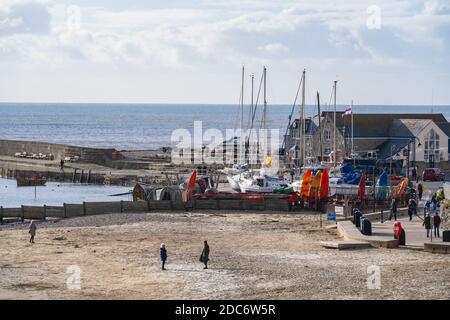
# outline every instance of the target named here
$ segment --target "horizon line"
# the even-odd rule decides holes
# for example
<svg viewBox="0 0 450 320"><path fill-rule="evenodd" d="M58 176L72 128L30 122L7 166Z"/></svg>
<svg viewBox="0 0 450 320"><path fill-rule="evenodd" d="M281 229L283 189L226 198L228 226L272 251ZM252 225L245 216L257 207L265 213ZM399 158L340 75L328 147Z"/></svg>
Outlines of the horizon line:
<svg viewBox="0 0 450 320"><path fill-rule="evenodd" d="M86 104L109 105L170 105L175 106L175 105L204 106L239 106L239 103L187 103L165 102L164 103L158 102L39 102L17 101L0 101L0 104L56 104L69 105ZM422 106L433 107L449 107L450 104L407 104L353 104L352 107L359 106L375 107L380 106L409 106L418 107ZM273 103L271 104L267 104L267 106L293 106L293 103ZM351 104L337 104L337 106L348 106ZM315 104L305 104L305 106L318 106ZM322 104L322 106L334 106L327 104ZM249 106L250 104L246 102L245 106ZM299 104L294 105L299 107ZM257 104L261 106L263 104Z"/></svg>

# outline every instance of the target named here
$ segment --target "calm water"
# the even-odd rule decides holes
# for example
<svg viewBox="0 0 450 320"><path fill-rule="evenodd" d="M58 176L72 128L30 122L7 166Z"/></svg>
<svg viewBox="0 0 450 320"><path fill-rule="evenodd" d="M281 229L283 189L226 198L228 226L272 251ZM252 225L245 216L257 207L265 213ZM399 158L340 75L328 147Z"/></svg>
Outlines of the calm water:
<svg viewBox="0 0 450 320"><path fill-rule="evenodd" d="M131 195L109 197L109 195L127 192L132 189L130 187L112 186L85 185L68 183L48 182L46 186L36 187L36 200L35 197L35 187L17 187L16 181L11 179L6 179L0 178L0 205L6 208L11 207L19 207L22 205L56 205L60 206L64 203L81 203L84 201L88 202L109 201L132 200Z"/></svg>
<svg viewBox="0 0 450 320"><path fill-rule="evenodd" d="M22 104L0 103L0 139L25 140L33 140L76 145L98 147L114 147L120 149L149 149L171 145L170 140L173 129L184 128L192 130L194 121L199 120L203 121L204 130L210 128L216 128L221 130L237 128L238 124L238 105L205 105L117 104ZM405 113L415 112L420 113L432 111L432 106L354 106L355 113L388 113L392 112ZM281 129L281 133L284 133L292 106L282 105L268 105L268 127ZM433 107L434 112L444 113L446 117L450 119L450 106ZM314 107L308 107L308 114L312 114ZM256 119L261 119L259 113ZM327 110L326 106L321 110ZM297 107L295 114L299 112ZM248 109L244 114L248 115Z"/></svg>

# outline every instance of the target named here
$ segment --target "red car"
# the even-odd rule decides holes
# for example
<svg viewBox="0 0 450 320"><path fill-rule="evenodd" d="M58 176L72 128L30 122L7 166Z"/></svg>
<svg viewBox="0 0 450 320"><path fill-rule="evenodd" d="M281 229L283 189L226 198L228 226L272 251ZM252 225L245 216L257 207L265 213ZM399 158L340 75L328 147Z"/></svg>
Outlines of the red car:
<svg viewBox="0 0 450 320"><path fill-rule="evenodd" d="M445 181L445 174L438 168L427 168L429 169L425 169L423 173L423 181Z"/></svg>

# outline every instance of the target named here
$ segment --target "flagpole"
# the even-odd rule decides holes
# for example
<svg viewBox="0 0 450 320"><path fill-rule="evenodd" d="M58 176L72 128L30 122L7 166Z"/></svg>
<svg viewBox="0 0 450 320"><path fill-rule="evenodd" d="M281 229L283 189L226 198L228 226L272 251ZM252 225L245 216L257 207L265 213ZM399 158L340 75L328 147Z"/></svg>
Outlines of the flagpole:
<svg viewBox="0 0 450 320"><path fill-rule="evenodd" d="M353 101L352 99L351 106L351 119L352 125L351 123L352 128L352 131L351 136L352 134L351 143L351 150L352 158L354 155L354 118L353 113L354 115L353 108Z"/></svg>

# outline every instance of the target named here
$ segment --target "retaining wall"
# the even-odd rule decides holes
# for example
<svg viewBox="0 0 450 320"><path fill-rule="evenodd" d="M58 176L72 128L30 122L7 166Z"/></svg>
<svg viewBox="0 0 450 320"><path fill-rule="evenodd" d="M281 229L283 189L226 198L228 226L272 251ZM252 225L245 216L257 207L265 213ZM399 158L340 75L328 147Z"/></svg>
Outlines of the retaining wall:
<svg viewBox="0 0 450 320"><path fill-rule="evenodd" d="M56 160L66 157L79 156L81 161L85 161L100 164L110 164L113 160L113 153L116 149L102 148L92 148L51 143L35 141L4 140L0 140L0 155L12 156L16 153L21 152L34 153L53 154Z"/></svg>
<svg viewBox="0 0 450 320"><path fill-rule="evenodd" d="M185 211L185 204L168 200L162 201L139 201L135 202L131 201L93 202L84 202L81 204L76 204L64 203L63 206L22 206L19 208L6 208L0 207L0 220L2 223L4 218L20 218L23 220L43 220L47 218L66 218L113 213L134 212L169 211ZM193 209L200 210L255 211L290 211L291 209L287 200L281 199L269 199L258 201L226 200L213 199L201 200L197 199L192 202Z"/></svg>

